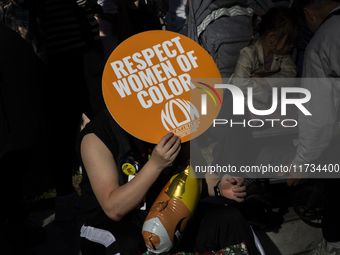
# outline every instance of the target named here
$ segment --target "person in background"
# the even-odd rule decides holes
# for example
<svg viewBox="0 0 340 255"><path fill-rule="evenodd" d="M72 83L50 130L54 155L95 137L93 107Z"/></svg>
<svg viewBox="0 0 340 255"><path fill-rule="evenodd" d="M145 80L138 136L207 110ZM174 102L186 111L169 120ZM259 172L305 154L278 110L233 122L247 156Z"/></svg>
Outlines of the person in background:
<svg viewBox="0 0 340 255"><path fill-rule="evenodd" d="M104 53L105 55L105 59L108 59L113 50L118 46L118 35L117 31L118 25L123 25L119 21L120 14L117 5L111 0L98 0L97 2L100 7L99 11L94 15L99 25L100 29L100 35L103 46Z"/></svg>
<svg viewBox="0 0 340 255"><path fill-rule="evenodd" d="M95 11L95 17L98 22L100 30L100 35L106 60L107 60L115 48L123 41L133 34L131 34L130 23L126 11L129 6L134 6L134 1L132 0L127 1L115 0L98 0L97 2L99 7Z"/></svg>
<svg viewBox="0 0 340 255"><path fill-rule="evenodd" d="M272 104L272 91L273 87L291 86L291 82L286 83L288 79L278 79L281 78L292 78L296 76L296 67L290 57L289 52L298 33L298 26L288 7L273 7L261 17L261 21L258 25L258 14L254 13L252 22L253 30L253 37L247 46L241 50L234 72L230 78L228 83L239 87L246 96L248 87L252 87L253 91L253 102L254 108L262 110L271 108ZM255 163L253 156L254 152L248 152L249 146L249 141L253 141L252 132L254 128L248 126L236 125L231 127L215 128L214 132L219 134L219 140L213 152L214 158L212 164L240 166L246 164L251 165ZM247 110L244 115L233 115L232 108L233 97L228 90L224 97L223 107L220 112L220 118L227 119L232 118L235 123L239 123L247 119L262 119L260 118L276 119L280 118L280 105L273 114L273 117L256 115ZM260 38L252 45L254 37L259 32Z"/></svg>
<svg viewBox="0 0 340 255"><path fill-rule="evenodd" d="M169 0L168 2L167 0L168 10L164 19L166 23L166 30L181 33L185 35L187 35L187 21L188 15L189 1L185 0Z"/></svg>
<svg viewBox="0 0 340 255"><path fill-rule="evenodd" d="M3 24L21 35L45 64L43 75L42 97L44 98L42 106L43 111L42 120L44 124L41 140L42 155L48 158L48 167L50 168L57 193L56 200L56 219L62 221L73 219L77 216L77 206L78 196L72 184L72 172L76 165L76 152L75 147L77 134L83 112L90 118L106 107L101 93L101 76L105 62L99 35L99 27L94 17L92 9L96 7L96 0L85 0L71 1L65 0L57 1L47 0L45 1L1 1L1 13Z"/></svg>
<svg viewBox="0 0 340 255"><path fill-rule="evenodd" d="M293 45L298 33L298 25L296 21L292 16L288 7L274 7L261 17L261 23L257 25L258 14L254 14L253 19L253 37L259 32L260 37L253 46L249 46L242 49L233 74L230 79L233 84L241 88L246 95L247 87L253 87L253 99L263 104L271 103L271 93L272 87L290 86L285 79L281 84L277 78L272 82L268 82L264 79L256 79L261 77L280 78L292 78L296 77L296 67L289 54L293 47ZM249 44L253 41L252 39Z"/></svg>
<svg viewBox="0 0 340 255"><path fill-rule="evenodd" d="M99 27L93 15L92 8L96 6L96 1L85 0L71 1L65 0L57 1L47 0L43 2L46 39L47 73L45 79L46 131L46 145L48 149L48 160L57 193L56 200L56 221L67 221L75 218L77 214L78 195L72 184L72 172L76 164L76 152L75 148L77 135L83 112L90 118L105 107L101 91L101 76L105 63L99 33Z"/></svg>
<svg viewBox="0 0 340 255"><path fill-rule="evenodd" d="M299 134L297 151L292 163L296 167L304 167L304 164L314 163L339 164L340 141L339 136L333 136L334 127L338 125L339 117L338 117L340 97L340 85L339 81L340 75L340 2L336 0L294 0L295 7L308 27L314 34L305 51L301 86L309 90L311 94L311 100L304 105L311 112L312 116L307 116L303 114L299 114ZM325 240L309 255L335 255L340 254L340 216L339 218L340 205L335 198L340 197L339 184L339 179L323 179L325 186L325 197L323 207L322 232ZM287 180L288 185L299 185L301 178L294 173L290 173L290 179ZM325 78L323 79L307 79L309 78Z"/></svg>
<svg viewBox="0 0 340 255"><path fill-rule="evenodd" d="M32 167L40 163L33 160L41 139L41 135L43 128L43 85L44 87L43 75L45 66L35 53L28 43L17 33L0 23L0 132L0 171L1 175L0 196L2 205L0 212L0 254L9 255L24 255L26 247L43 242L46 236L46 231L29 220L29 213L27 208L22 205L23 194L22 185L26 172L33 171Z"/></svg>

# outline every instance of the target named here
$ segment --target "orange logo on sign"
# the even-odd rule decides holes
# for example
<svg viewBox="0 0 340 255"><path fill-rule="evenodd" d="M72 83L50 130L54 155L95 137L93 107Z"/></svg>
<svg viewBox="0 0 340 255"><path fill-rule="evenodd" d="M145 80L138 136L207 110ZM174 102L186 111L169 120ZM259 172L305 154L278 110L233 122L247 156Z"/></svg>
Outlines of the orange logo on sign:
<svg viewBox="0 0 340 255"><path fill-rule="evenodd" d="M129 133L142 140L156 144L167 133L171 131L178 135L183 143L201 134L209 127L219 111L219 107L209 107L211 114L201 115L201 94L207 93L206 89L196 89L202 85L191 81L192 78L201 78L200 82L207 83L204 78L220 78L220 74L212 58L201 46L186 36L173 32L156 30L140 33L129 38L119 45L110 56L104 69L103 78L103 94L108 109L115 120ZM216 89L220 99L222 96L222 89ZM216 105L208 99L208 104ZM209 84L212 88L215 84Z"/></svg>

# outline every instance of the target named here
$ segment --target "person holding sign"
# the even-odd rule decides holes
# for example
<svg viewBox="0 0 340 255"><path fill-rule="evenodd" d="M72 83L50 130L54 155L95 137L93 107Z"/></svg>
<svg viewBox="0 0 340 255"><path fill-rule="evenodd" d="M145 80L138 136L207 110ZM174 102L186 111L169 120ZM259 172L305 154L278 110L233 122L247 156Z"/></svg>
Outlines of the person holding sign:
<svg viewBox="0 0 340 255"><path fill-rule="evenodd" d="M106 109L90 121L82 131L79 146L81 160L83 168L83 179L80 185L82 192L80 204L81 209L78 221L80 229L81 245L82 254L140 254L148 251L142 236L142 224L151 205L167 182L178 167L188 160L188 150L189 142L181 144L181 139L170 132L161 138L157 145L144 142L127 133L112 117ZM244 254L260 254L256 246L251 228L236 209L230 206L207 204L203 202L199 202L197 209L182 239L172 252L182 251L203 253L221 250L231 247L242 250ZM216 194L242 203L246 194L242 179L225 177L220 179L212 178L201 181L202 195L214 196Z"/></svg>

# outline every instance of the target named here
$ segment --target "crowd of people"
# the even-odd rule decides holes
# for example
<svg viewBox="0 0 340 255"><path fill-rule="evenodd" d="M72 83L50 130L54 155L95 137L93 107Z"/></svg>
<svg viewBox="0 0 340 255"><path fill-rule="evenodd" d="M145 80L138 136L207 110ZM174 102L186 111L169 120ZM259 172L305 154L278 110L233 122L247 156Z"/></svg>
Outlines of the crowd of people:
<svg viewBox="0 0 340 255"><path fill-rule="evenodd" d="M2 176L1 195L3 206L0 215L0 254L25 254L26 247L44 240L46 233L43 228L29 224L28 215L21 206L22 193L17 184L28 169L28 161L41 145L45 149L57 194L55 198L55 221L78 220L82 254L141 254L148 251L141 233L141 226L152 203L178 166L188 161L191 150L200 153L199 145L194 141L182 143L180 138L172 133L167 134L155 145L144 142L129 134L118 125L108 112L101 92L101 78L106 61L114 49L127 38L142 31L164 29L187 35L189 1L77 0L42 1L4 0L0 4L0 169ZM334 135L334 126L339 123L340 83L340 39L340 0L294 0L286 7L273 7L265 14L253 13L253 36L241 51L231 81L245 91L247 87L253 87L254 97L258 107L270 105L270 90L281 85L265 82L260 77L285 78L331 78L324 84L303 80L301 85L312 93L312 99L305 105L313 114L313 118L300 114L299 119L299 135L296 155L289 163L298 166L314 162L339 163L337 153L340 146L339 137ZM254 232L237 208L232 205L210 203L200 200L197 211L182 240L171 252L184 252L200 254L221 251L236 244L246 248L245 254L264 254ZM324 179L326 190L322 228L324 240L310 255L340 254L340 228L339 205L334 198L339 192L337 179ZM200 182L202 197L222 197L241 204L246 196L245 179L229 176L212 178L208 176ZM128 181L121 169L128 152L140 163L140 170L136 177ZM83 167L80 197L72 184L72 172L75 162ZM287 183L295 186L300 184L302 177L291 173ZM293 48L298 49L299 58L293 61L290 53ZM146 210L135 209L146 199Z"/></svg>

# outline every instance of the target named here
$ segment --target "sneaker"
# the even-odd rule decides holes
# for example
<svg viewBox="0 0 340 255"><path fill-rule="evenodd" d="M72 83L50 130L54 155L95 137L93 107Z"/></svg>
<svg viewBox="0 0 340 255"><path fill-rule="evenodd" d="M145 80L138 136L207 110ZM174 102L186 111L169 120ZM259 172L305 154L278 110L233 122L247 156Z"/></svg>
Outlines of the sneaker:
<svg viewBox="0 0 340 255"><path fill-rule="evenodd" d="M309 253L309 255L340 255L340 249L333 248L330 252L327 252L325 249L326 242L325 240L319 244L317 248Z"/></svg>
<svg viewBox="0 0 340 255"><path fill-rule="evenodd" d="M71 194L66 196L56 196L55 199L55 220L57 221L64 222L74 220L77 216L79 212L79 206L78 208L79 202L79 196L77 192L76 191Z"/></svg>

